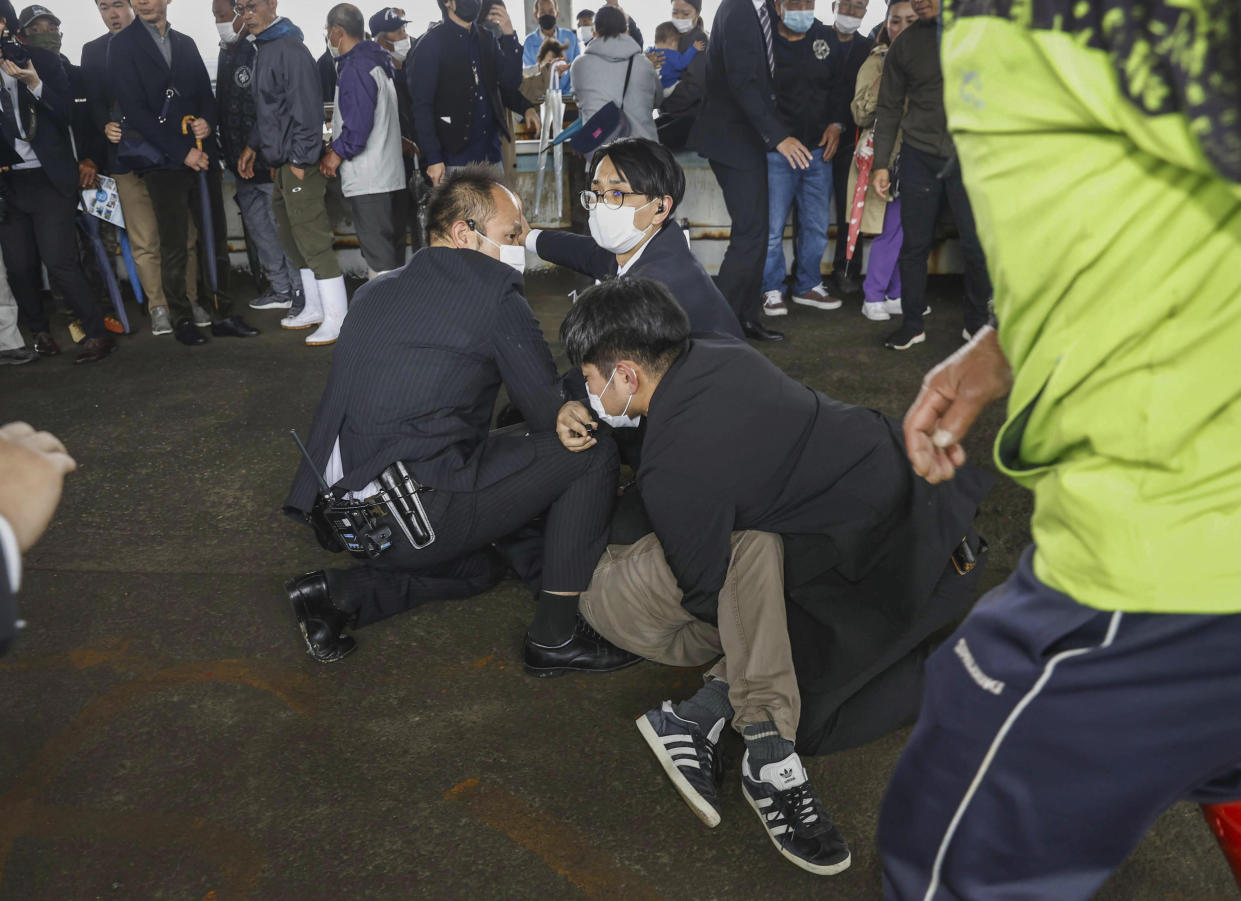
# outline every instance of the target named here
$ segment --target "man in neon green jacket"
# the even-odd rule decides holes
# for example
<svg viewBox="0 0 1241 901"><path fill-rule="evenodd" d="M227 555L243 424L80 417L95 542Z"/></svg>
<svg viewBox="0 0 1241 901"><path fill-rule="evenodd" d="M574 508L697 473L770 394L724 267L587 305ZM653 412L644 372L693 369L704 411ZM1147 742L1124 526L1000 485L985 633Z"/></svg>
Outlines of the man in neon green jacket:
<svg viewBox="0 0 1241 901"><path fill-rule="evenodd" d="M1033 544L1008 582L987 596L929 663L924 711L893 778L880 822L886 893L893 898L1088 898L1166 806L1185 798L1207 801L1241 798L1241 371L1241 34L1239 6L1220 0L1118 0L1106 4L1057 0L949 0L941 16L945 104L994 286L997 322L929 374L905 422L908 453L916 471L933 482L949 478L965 458L960 441L986 403L1012 391L994 454L999 467L1035 493ZM936 16L937 0L914 0L919 16Z"/></svg>

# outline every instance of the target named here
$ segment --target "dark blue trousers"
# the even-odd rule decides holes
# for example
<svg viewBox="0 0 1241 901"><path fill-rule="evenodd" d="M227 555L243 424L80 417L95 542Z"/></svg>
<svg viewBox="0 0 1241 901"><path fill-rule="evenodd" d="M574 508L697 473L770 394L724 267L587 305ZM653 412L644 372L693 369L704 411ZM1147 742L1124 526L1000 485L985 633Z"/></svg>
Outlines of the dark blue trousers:
<svg viewBox="0 0 1241 901"><path fill-rule="evenodd" d="M1241 614L1224 616L1118 613L1086 607L1041 583L1033 574L1031 547L1010 579L984 597L955 634L928 659L925 699L919 720L896 769L882 808L879 826L885 896L890 899L1054 899L1060 901L1088 898L1121 862L1160 813L1178 800L1219 801L1241 798Z"/></svg>

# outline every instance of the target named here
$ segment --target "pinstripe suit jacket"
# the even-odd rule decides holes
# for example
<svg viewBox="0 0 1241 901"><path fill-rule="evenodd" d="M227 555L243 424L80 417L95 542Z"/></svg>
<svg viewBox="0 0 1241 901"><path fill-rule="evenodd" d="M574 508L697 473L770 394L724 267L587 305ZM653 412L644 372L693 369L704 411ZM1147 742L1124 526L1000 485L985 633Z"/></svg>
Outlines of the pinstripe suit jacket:
<svg viewBox="0 0 1241 901"><path fill-rule="evenodd" d="M404 459L420 482L447 491L474 491L521 470L531 462L534 448L529 442L486 443L494 406L501 382L533 431L553 430L562 398L561 386L542 330L522 292L524 279L514 269L479 252L431 246L418 252L406 267L372 281L356 293L335 347L331 371L311 432L307 450L322 473L339 435L344 476L338 484L349 491L363 488L391 463ZM285 507L308 512L317 491L316 475L303 460Z"/></svg>

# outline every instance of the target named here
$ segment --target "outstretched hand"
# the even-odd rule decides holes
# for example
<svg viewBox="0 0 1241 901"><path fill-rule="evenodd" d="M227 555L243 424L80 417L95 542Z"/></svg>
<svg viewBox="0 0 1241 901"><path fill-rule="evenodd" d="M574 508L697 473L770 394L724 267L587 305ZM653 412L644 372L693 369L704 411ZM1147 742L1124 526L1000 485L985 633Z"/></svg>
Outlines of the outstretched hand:
<svg viewBox="0 0 1241 901"><path fill-rule="evenodd" d="M967 459L961 442L987 404L1006 395L1012 386L1012 371L1000 347L995 329L988 325L976 333L972 340L925 375L919 394L905 416L903 426L908 456L915 472L932 484L950 480Z"/></svg>

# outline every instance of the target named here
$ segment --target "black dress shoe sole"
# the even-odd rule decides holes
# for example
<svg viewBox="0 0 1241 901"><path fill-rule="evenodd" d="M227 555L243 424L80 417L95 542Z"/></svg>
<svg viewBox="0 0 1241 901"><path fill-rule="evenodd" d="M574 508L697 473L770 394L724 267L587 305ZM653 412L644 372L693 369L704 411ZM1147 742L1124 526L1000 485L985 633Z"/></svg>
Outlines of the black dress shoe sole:
<svg viewBox="0 0 1241 901"><path fill-rule="evenodd" d="M309 636L306 624L310 618L305 603L296 595L291 592L291 584L285 588L290 589L289 603L299 630L305 642L308 655L317 662L326 664L339 661L356 650L356 641L350 636L338 636L332 647L319 647Z"/></svg>
<svg viewBox="0 0 1241 901"><path fill-rule="evenodd" d="M537 678L545 678L556 677L575 672L598 673L605 673L614 672L634 665L641 662L643 658L637 657L630 660L611 667L604 668L572 665L551 667L536 667L526 664L524 668L526 673Z"/></svg>

